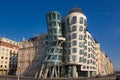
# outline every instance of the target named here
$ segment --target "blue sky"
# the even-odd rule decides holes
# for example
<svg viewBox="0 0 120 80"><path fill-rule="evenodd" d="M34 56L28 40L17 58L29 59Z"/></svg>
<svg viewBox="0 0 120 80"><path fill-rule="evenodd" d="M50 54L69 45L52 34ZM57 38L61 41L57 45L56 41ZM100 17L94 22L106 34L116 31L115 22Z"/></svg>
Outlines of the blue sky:
<svg viewBox="0 0 120 80"><path fill-rule="evenodd" d="M28 38L35 36L37 34L43 33L47 32L46 17L45 18L46 13L52 10L55 10L61 13L63 18L64 17L65 17L70 9L76 7L77 7L81 8L84 13L87 17L87 28L98 41L101 45L102 50L109 56L115 67L115 70L120 70L120 0L0 0L0 37L6 37L17 41L21 41L23 37Z"/></svg>

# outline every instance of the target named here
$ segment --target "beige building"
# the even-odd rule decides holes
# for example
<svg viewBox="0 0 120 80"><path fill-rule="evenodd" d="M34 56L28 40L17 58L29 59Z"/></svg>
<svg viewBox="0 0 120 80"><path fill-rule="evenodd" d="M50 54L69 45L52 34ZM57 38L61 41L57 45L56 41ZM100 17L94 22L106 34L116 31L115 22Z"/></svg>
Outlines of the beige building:
<svg viewBox="0 0 120 80"><path fill-rule="evenodd" d="M25 40L21 42L20 43L19 53L18 58L18 64L17 71L17 75L28 76L34 76L37 71L39 68L38 69L39 60L44 52L45 50L45 42L46 34L41 34L39 35L34 37L27 40Z"/></svg>
<svg viewBox="0 0 120 80"><path fill-rule="evenodd" d="M96 75L103 76L105 76L110 75L114 73L114 70L113 65L109 58L101 49L99 43L96 43L96 50L97 54L96 58L97 60L96 64L97 68L96 71Z"/></svg>
<svg viewBox="0 0 120 80"><path fill-rule="evenodd" d="M15 41L11 40L7 38L0 38L0 75L9 75L7 74L11 75L15 75L16 73L17 63L18 53L19 43Z"/></svg>

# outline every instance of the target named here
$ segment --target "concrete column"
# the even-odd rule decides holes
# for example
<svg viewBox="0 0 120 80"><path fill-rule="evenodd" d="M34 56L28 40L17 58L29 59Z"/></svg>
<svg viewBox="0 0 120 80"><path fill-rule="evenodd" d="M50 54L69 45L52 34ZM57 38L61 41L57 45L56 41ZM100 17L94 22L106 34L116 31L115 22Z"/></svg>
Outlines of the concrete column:
<svg viewBox="0 0 120 80"><path fill-rule="evenodd" d="M73 66L72 71L72 77L75 78L76 78L76 66Z"/></svg>
<svg viewBox="0 0 120 80"><path fill-rule="evenodd" d="M88 77L90 77L90 71L88 71Z"/></svg>

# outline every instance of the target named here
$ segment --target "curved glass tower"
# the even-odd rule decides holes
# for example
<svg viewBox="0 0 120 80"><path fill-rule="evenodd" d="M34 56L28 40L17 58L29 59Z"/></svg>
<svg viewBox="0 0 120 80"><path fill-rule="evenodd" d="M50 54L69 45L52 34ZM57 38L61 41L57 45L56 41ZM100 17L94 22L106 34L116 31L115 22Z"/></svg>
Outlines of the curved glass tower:
<svg viewBox="0 0 120 80"><path fill-rule="evenodd" d="M47 18L48 32L48 39L49 47L48 45L49 50L50 50L48 55L45 60L45 62L49 63L51 63L47 65L49 66L50 65L58 65L59 62L62 62L62 50L63 52L61 45L59 45L58 38L58 37L62 37L63 36L62 33L62 28L61 24L62 20L61 22L61 16L58 12L54 11L51 12L47 14Z"/></svg>
<svg viewBox="0 0 120 80"><path fill-rule="evenodd" d="M62 28L61 24L62 22L60 13L59 13L55 11L51 11L53 12L49 12L46 17L47 19L48 33L48 37L47 42L48 40L47 44L48 42L47 46L47 50L44 56L43 57L42 65L39 73L39 77L47 78L49 77L51 78L56 77L60 77L61 74L60 74L62 62L63 50L63 48L61 44L65 41L65 38L61 37L63 36L62 32Z"/></svg>

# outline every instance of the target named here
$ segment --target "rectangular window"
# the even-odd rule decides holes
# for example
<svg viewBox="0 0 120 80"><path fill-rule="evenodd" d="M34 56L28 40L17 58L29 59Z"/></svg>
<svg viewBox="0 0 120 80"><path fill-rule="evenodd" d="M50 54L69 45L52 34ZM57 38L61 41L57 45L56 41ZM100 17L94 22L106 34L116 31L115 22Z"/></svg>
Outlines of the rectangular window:
<svg viewBox="0 0 120 80"><path fill-rule="evenodd" d="M79 31L83 31L83 26L80 26L79 29Z"/></svg>
<svg viewBox="0 0 120 80"><path fill-rule="evenodd" d="M57 55L54 55L52 58L52 60L56 60L57 59Z"/></svg>
<svg viewBox="0 0 120 80"><path fill-rule="evenodd" d="M56 14L54 12L52 15L53 19L56 19Z"/></svg>
<svg viewBox="0 0 120 80"><path fill-rule="evenodd" d="M77 53L77 49L76 48L72 48L72 52L75 53Z"/></svg>
<svg viewBox="0 0 120 80"><path fill-rule="evenodd" d="M88 46L92 45L90 44L92 43L88 42Z"/></svg>
<svg viewBox="0 0 120 80"><path fill-rule="evenodd" d="M72 58L73 61L75 62L77 60L77 56L73 55Z"/></svg>
<svg viewBox="0 0 120 80"><path fill-rule="evenodd" d="M83 42L79 42L79 47L83 47Z"/></svg>
<svg viewBox="0 0 120 80"><path fill-rule="evenodd" d="M68 51L68 54L70 54L70 49L66 50Z"/></svg>
<svg viewBox="0 0 120 80"><path fill-rule="evenodd" d="M77 41L72 41L72 46L76 46L77 45Z"/></svg>
<svg viewBox="0 0 120 80"><path fill-rule="evenodd" d="M79 59L79 62L82 62L83 60L83 58L81 56Z"/></svg>
<svg viewBox="0 0 120 80"><path fill-rule="evenodd" d="M76 39L77 38L77 34L75 33L72 34L72 39Z"/></svg>
<svg viewBox="0 0 120 80"><path fill-rule="evenodd" d="M86 63L86 58L85 59L84 57L83 62Z"/></svg>
<svg viewBox="0 0 120 80"><path fill-rule="evenodd" d="M88 48L88 52L92 51L90 49L92 48Z"/></svg>
<svg viewBox="0 0 120 80"><path fill-rule="evenodd" d="M60 20L61 19L59 14L57 14L57 19Z"/></svg>
<svg viewBox="0 0 120 80"><path fill-rule="evenodd" d="M72 26L72 31L76 31L77 29L77 27L76 26Z"/></svg>
<svg viewBox="0 0 120 80"><path fill-rule="evenodd" d="M71 40L71 36L69 34L68 36L68 41L70 41Z"/></svg>
<svg viewBox="0 0 120 80"><path fill-rule="evenodd" d="M88 53L84 52L84 56L87 56L87 54Z"/></svg>
<svg viewBox="0 0 120 80"><path fill-rule="evenodd" d="M76 23L77 21L77 20L76 16L73 16L72 19L72 24Z"/></svg>
<svg viewBox="0 0 120 80"><path fill-rule="evenodd" d="M81 56L83 54L83 50L80 50L79 53Z"/></svg>
<svg viewBox="0 0 120 80"><path fill-rule="evenodd" d="M70 48L71 47L71 43L66 43L68 44L68 48Z"/></svg>
<svg viewBox="0 0 120 80"><path fill-rule="evenodd" d="M83 24L83 17L80 17L80 24Z"/></svg>
<svg viewBox="0 0 120 80"><path fill-rule="evenodd" d="M88 58L90 58L90 54L88 54Z"/></svg>
<svg viewBox="0 0 120 80"><path fill-rule="evenodd" d="M83 40L84 36L83 38L83 35L79 35L79 39L82 40Z"/></svg>
<svg viewBox="0 0 120 80"><path fill-rule="evenodd" d="M58 48L56 48L55 53L60 53L60 49Z"/></svg>
<svg viewBox="0 0 120 80"><path fill-rule="evenodd" d="M88 65L90 63L88 59L87 62Z"/></svg>
<svg viewBox="0 0 120 80"><path fill-rule="evenodd" d="M84 18L84 26L86 26L86 22L87 22Z"/></svg>

